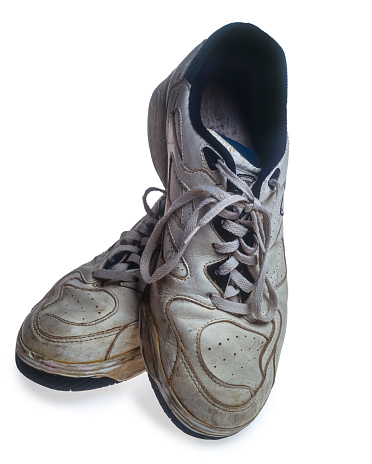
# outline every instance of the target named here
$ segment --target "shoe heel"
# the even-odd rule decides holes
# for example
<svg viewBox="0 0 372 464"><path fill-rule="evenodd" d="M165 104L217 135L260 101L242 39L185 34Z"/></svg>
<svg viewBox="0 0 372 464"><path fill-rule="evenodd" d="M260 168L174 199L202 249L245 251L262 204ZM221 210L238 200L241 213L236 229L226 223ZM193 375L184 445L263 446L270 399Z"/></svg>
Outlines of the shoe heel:
<svg viewBox="0 0 372 464"><path fill-rule="evenodd" d="M166 101L169 82L171 76L170 76L158 86L153 93L150 101L148 113L148 140L153 163L158 174L165 188L167 187L168 159L166 133L166 107Z"/></svg>

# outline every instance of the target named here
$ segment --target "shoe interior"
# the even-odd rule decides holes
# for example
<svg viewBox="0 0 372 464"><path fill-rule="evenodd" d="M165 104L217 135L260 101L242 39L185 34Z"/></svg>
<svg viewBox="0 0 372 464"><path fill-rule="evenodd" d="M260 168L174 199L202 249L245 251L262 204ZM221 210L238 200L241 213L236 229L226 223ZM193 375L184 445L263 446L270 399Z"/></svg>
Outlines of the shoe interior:
<svg viewBox="0 0 372 464"><path fill-rule="evenodd" d="M268 35L256 27L249 24L236 23L227 26L211 36L205 43L189 67L185 76L191 84L190 103L190 115L194 128L214 146L215 142L207 129L212 129L226 139L230 139L246 147L253 149L258 158L256 165L266 167L265 171L278 163L285 151L286 143L286 116L287 84L285 56L280 46ZM226 159L226 155L219 145L217 149Z"/></svg>
<svg viewBox="0 0 372 464"><path fill-rule="evenodd" d="M251 130L251 118L249 117L256 105L254 101L246 101L243 103L239 97L240 83L234 81L234 77L239 77L234 69L234 64L231 64L231 73L229 73L229 64L225 63L219 69L215 71L207 83L203 90L201 100L201 119L204 126L213 130L225 138L231 139L249 148L254 149Z"/></svg>

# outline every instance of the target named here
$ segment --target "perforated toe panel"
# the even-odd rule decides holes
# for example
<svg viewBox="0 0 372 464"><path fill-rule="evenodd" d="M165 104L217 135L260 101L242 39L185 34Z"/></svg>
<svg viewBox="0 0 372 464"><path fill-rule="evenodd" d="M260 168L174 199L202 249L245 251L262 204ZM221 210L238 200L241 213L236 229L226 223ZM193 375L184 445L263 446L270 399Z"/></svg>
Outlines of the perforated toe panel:
<svg viewBox="0 0 372 464"><path fill-rule="evenodd" d="M267 342L266 337L239 326L233 322L224 321L208 325L201 333L200 338L200 350L202 361L211 374L227 384L248 386L253 389L258 388L263 378L261 364L261 354Z"/></svg>

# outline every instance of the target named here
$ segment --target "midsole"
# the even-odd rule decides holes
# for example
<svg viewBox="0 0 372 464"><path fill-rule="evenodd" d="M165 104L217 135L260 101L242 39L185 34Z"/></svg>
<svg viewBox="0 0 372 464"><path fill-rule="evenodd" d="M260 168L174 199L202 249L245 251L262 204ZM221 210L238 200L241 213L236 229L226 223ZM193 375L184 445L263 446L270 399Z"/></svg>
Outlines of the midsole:
<svg viewBox="0 0 372 464"><path fill-rule="evenodd" d="M119 356L107 360L83 363L68 363L47 359L33 352L25 346L19 336L16 343L16 352L20 359L30 366L38 370L53 374L61 375L69 377L79 378L90 377L109 377L119 381L126 380L139 374L144 371L143 363L139 347L129 351Z"/></svg>

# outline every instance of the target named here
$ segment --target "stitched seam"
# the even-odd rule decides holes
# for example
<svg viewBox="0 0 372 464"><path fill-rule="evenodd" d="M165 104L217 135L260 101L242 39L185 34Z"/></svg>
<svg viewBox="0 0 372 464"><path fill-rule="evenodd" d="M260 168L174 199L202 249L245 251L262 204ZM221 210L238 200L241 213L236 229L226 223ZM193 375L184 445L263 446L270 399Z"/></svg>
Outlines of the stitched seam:
<svg viewBox="0 0 372 464"><path fill-rule="evenodd" d="M265 379L271 361L273 357L276 353L277 347L279 341L283 326L282 315L279 309L278 312L278 313L280 317L280 325L277 337L272 351L268 359L265 371Z"/></svg>
<svg viewBox="0 0 372 464"><path fill-rule="evenodd" d="M113 335L118 330L120 330L120 327L116 327L102 332L98 334L85 335L77 336L65 337L61 337L49 335L44 332L43 333L35 323L35 318L33 318L32 323L32 328L37 335L41 338L49 342L60 343L69 343L80 342L84 340L93 340L101 338L105 338Z"/></svg>
<svg viewBox="0 0 372 464"><path fill-rule="evenodd" d="M286 268L286 272L283 278L275 287L275 289L279 289L285 282L287 278L287 270Z"/></svg>
<svg viewBox="0 0 372 464"><path fill-rule="evenodd" d="M276 325L274 320L271 321L272 327L272 329L269 337L268 340L260 354L259 359L259 363L260 371L263 377L265 377L265 374L263 368L263 357L265 353L266 353L273 338L275 334ZM259 389L262 384L263 382L261 382L260 386L258 387Z"/></svg>
<svg viewBox="0 0 372 464"><path fill-rule="evenodd" d="M115 337L108 350L105 357L105 360L109 359L115 344L120 336L125 330L130 328L132 326L138 325L138 322L131 322L123 327L117 334Z"/></svg>
<svg viewBox="0 0 372 464"><path fill-rule="evenodd" d="M187 81L185 77L183 75L182 79L184 83L189 90L191 89L191 84Z"/></svg>
<svg viewBox="0 0 372 464"><path fill-rule="evenodd" d="M216 323L227 322L239 327L245 330L260 336L266 339L266 343L265 346L267 347L270 342L270 338L265 335L244 326L231 319L227 318L219 318L205 324L200 328L197 334L196 339L196 351L198 359L204 371L209 378L216 383L225 388L229 388L248 389L252 395L259 389L259 386L256 390L248 385L236 385L227 383L215 376L213 374L206 365L201 353L201 349L200 345L201 339L201 335L203 331L206 327L210 326ZM261 374L264 375L260 364L260 357L259 360L259 365ZM260 356L261 358L262 352L265 350L262 350ZM260 385L263 383L261 381Z"/></svg>
<svg viewBox="0 0 372 464"><path fill-rule="evenodd" d="M168 90L168 97L167 106L168 106L171 94L174 90L175 89L177 88L174 100L176 105L179 95L180 95L183 82L183 78L179 78L178 80L174 82L170 88Z"/></svg>
<svg viewBox="0 0 372 464"><path fill-rule="evenodd" d="M197 375L195 373L195 381L191 377L189 370L192 372L192 364L189 359L183 346L180 337L169 312L171 303L174 301L188 301L196 303L208 309L213 309L202 303L189 297L173 297L166 303L166 316L170 324L177 342L178 349L180 349L182 356L179 358L199 392L201 387L205 393L211 400L210 402L204 394L200 392L208 403L209 402L212 406L216 403L216 407L224 411L243 411L249 408L251 404L257 401L257 393L262 386L266 378L269 362L267 364L263 381L257 389L254 396L249 399L244 403L238 406L230 407L222 404L216 399L214 400L212 396L206 391ZM177 357L172 368L172 372L174 372ZM163 364L160 356L159 363ZM162 368L165 376L164 365ZM227 322L232 319L226 318ZM195 383L197 381L199 388ZM155 320L154 322L156 327ZM187 366L185 363L186 360Z"/></svg>
<svg viewBox="0 0 372 464"><path fill-rule="evenodd" d="M266 379L268 368L278 342L282 328L282 323L273 349L273 350L268 359L263 375L262 381L255 391L254 395L244 403L238 406L231 407L225 406L207 392L201 382L201 380L194 371L191 361L188 357L173 322L169 313L170 303L176 300L186 300L192 301L192 298L180 298L174 297L167 305L167 315L181 350L183 358L187 361L188 365L187 367L182 359L182 364L185 366L186 370L190 369L198 383L208 397L214 402L221 405L222 410L224 406L228 412L229 408L236 411L238 409L243 410L248 408L255 399L258 392L262 387ZM267 347L269 345L275 334L275 330L272 331L268 339ZM220 319L229 322L231 321L235 324L240 325L230 318L222 318ZM244 388L232 386L231 387L222 385L223 387L228 388L244 389ZM266 336L252 330L252 332L267 338ZM250 390L252 387L244 387ZM281 317L280 311L278 311L280 316Z"/></svg>
<svg viewBox="0 0 372 464"><path fill-rule="evenodd" d="M223 190L225 190L218 180L213 174L206 160L204 153L204 148L208 148L214 151L216 151L208 144L206 143L201 146L200 151L201 159L202 163L207 171L210 173L210 177L213 181L214 179L215 184L220 186Z"/></svg>
<svg viewBox="0 0 372 464"><path fill-rule="evenodd" d="M181 361L190 379L195 386L199 393L203 396L206 401L214 407L222 411L227 412L235 412L240 406L234 407L225 405L214 398L206 391L204 387L199 380L199 379L192 371L188 363L186 363L181 357Z"/></svg>
<svg viewBox="0 0 372 464"><path fill-rule="evenodd" d="M192 301L192 299L185 299L176 297L167 303L167 307L166 309L167 313L167 317L169 321L175 336L183 357L187 361L189 368L192 372L196 379L197 378L201 388L205 391L206 395L213 399L213 401L223 406L223 403L219 402L216 398L212 397L206 390L198 376L196 372L194 372L191 361L188 356L184 348L176 327L175 326L170 314L170 306L172 302L176 300L179 301ZM240 389L247 390L245 389L251 390L251 387L246 386L240 387L225 385L221 385L216 382L216 383L224 388L231 388ZM222 319L229 321L228 317ZM201 304L198 301L197 304ZM213 381L215 379L210 379Z"/></svg>
<svg viewBox="0 0 372 464"><path fill-rule="evenodd" d="M119 303L117 297L112 292L107 290L103 288L97 288L99 289L93 288L88 290L87 288L77 286L69 282L69 281L73 279L69 279L69 280L63 283L60 288L57 298L53 301L47 304L42 305L39 310L39 312L46 309L59 301L62 295L63 291L66 287L71 287L77 290L87 291L94 292L102 292L106 293L113 298L114 302L114 306L113 310L108 313L105 317L101 318L101 322L108 319L115 314L118 310ZM58 284L56 284L51 291L55 289ZM88 282L82 282L85 283L90 283Z"/></svg>
<svg viewBox="0 0 372 464"><path fill-rule="evenodd" d="M93 326L97 325L105 320L104 318L101 318L91 322L83 323L77 323L70 321L64 319L56 315L49 313L45 314L42 314L39 318L39 320L46 318L51 318L59 321L67 325L76 326L81 326L85 327Z"/></svg>
<svg viewBox="0 0 372 464"><path fill-rule="evenodd" d="M40 307L35 313L33 318L32 327L35 333L37 333L40 338L44 338L46 340L52 340L57 337L47 334L40 326L39 321L43 316L46 316L50 313L40 316L41 311L42 311L56 303L57 303L61 296L65 287L70 287L81 290L88 290L66 282L68 282L73 279L68 279L70 280L65 282L60 286L58 297L51 303L47 305ZM89 291L95 292L102 291L106 293L113 298L114 302L114 306L113 310L104 317L100 319L100 323L107 320L117 313L119 305L117 297L111 292L107 290L101 288L99 289L89 289ZM66 324L75 325L80 325L80 323L65 322ZM51 313L48 317L54 317ZM92 325L92 323L88 323L87 325ZM81 336L82 338L87 336ZM59 316L54 316L57 318Z"/></svg>
<svg viewBox="0 0 372 464"><path fill-rule="evenodd" d="M183 158L184 147L183 140L183 116L181 108L178 106L175 110L174 114L178 113L179 118L178 125L181 142L181 145L180 150L182 158ZM178 143L177 132L176 134L175 133L176 137L177 145Z"/></svg>
<svg viewBox="0 0 372 464"><path fill-rule="evenodd" d="M179 219L177 215L175 213L172 217L172 218L176 223L178 227L182 230L186 229L185 228L185 225L182 224Z"/></svg>
<svg viewBox="0 0 372 464"><path fill-rule="evenodd" d="M178 364L180 360L180 355L181 355L179 346L177 343L177 352L176 359L175 359L169 379L169 383L171 384L173 383L173 379L175 376L176 372L178 369Z"/></svg>

